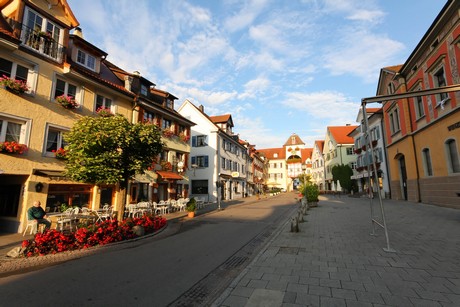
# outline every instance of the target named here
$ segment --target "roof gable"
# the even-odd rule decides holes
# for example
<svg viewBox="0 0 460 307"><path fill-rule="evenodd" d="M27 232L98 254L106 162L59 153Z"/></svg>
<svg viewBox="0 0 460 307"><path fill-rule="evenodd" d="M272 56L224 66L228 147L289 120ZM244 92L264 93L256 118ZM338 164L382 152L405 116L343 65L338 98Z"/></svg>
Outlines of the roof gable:
<svg viewBox="0 0 460 307"><path fill-rule="evenodd" d="M354 126L350 125L346 126L330 126L327 128L333 138L336 142L338 144L354 144L354 141L352 137L348 136L348 134L354 130L354 129L359 126L353 125Z"/></svg>

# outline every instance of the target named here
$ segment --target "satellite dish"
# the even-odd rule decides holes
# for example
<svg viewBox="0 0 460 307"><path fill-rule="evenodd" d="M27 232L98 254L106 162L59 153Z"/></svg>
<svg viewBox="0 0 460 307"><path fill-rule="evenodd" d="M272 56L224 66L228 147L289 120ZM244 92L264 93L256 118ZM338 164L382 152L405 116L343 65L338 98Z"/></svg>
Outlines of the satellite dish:
<svg viewBox="0 0 460 307"><path fill-rule="evenodd" d="M196 168L199 166L196 164L192 164L191 166L192 168Z"/></svg>

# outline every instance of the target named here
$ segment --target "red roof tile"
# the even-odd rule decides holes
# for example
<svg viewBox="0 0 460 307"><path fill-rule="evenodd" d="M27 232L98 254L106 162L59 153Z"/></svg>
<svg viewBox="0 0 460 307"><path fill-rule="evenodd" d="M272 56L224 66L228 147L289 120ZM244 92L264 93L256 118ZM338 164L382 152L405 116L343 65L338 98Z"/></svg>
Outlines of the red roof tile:
<svg viewBox="0 0 460 307"><path fill-rule="evenodd" d="M354 126L350 125L348 126L331 126L327 127L335 141L339 144L354 144L354 140L352 137L348 136L349 133L359 126L352 125Z"/></svg>
<svg viewBox="0 0 460 307"><path fill-rule="evenodd" d="M269 148L267 149L259 149L258 152L262 155L269 159L284 159L286 158L285 149L283 148ZM275 154L277 154L277 157L275 157Z"/></svg>

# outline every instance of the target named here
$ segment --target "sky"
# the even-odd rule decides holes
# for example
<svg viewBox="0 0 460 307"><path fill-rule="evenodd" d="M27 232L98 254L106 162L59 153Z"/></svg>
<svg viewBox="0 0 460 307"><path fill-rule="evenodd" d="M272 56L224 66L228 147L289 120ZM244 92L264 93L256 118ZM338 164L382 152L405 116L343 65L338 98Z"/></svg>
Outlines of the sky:
<svg viewBox="0 0 460 307"><path fill-rule="evenodd" d="M362 98L375 96L381 68L404 63L433 22L447 0L182 0L67 0L81 27L85 40L108 53L107 60L129 72L139 71L142 76L156 84L157 88L168 92L179 98L175 103L176 110L187 98L197 106L203 105L208 116L231 114L234 125L233 132L259 149L282 147L293 132L299 135L307 147L313 147L315 140L324 140L327 126L355 125Z"/></svg>

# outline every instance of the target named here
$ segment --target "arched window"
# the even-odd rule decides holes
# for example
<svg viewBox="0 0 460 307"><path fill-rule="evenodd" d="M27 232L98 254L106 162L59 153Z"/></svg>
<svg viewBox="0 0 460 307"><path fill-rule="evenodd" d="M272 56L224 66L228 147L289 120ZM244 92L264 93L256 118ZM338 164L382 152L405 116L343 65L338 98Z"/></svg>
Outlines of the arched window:
<svg viewBox="0 0 460 307"><path fill-rule="evenodd" d="M448 167L448 172L451 173L460 173L460 164L458 152L457 145L456 141L454 139L450 139L446 141L445 146L447 159Z"/></svg>
<svg viewBox="0 0 460 307"><path fill-rule="evenodd" d="M433 173L431 159L430 151L428 148L424 148L422 151L423 160L424 170L425 176L430 177L428 176L433 176Z"/></svg>

